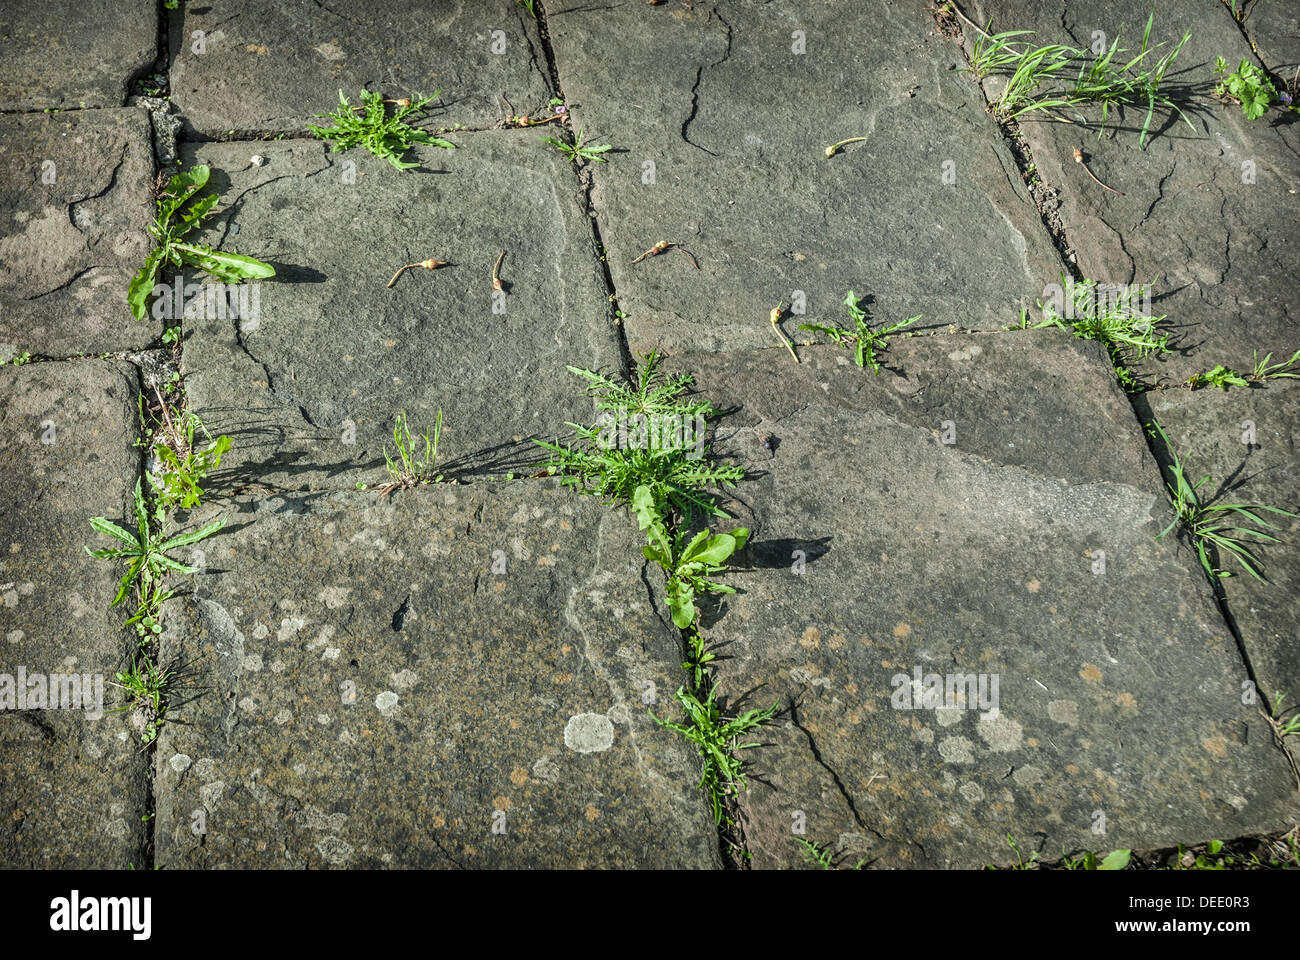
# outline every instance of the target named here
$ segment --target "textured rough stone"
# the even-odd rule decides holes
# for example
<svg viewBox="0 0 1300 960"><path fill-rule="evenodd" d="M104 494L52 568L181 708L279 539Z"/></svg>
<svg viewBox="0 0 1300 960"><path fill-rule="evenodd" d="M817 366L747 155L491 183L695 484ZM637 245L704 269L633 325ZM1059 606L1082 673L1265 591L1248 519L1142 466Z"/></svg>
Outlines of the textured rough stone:
<svg viewBox="0 0 1300 960"><path fill-rule="evenodd" d="M1168 315L1175 354L1139 364L1138 368L1162 380L1175 382L1220 363L1240 369L1249 365L1253 351L1291 354L1300 344L1300 329L1295 312L1297 286L1290 250L1300 224L1300 197L1293 173L1300 144L1297 125L1275 111L1270 118L1247 121L1238 106L1212 98L1214 57L1222 55L1234 67L1251 50L1225 9L1206 16L1189 4L1159 8L1151 41L1174 45L1188 30L1192 35L1175 62L1165 89L1179 103L1194 129L1159 109L1145 150L1138 150L1138 133L1146 111L1117 111L1099 142L1094 127L1024 119L1021 125L1042 181L1060 190L1059 217L1084 275L1111 284L1155 281L1153 312ZM1019 0L1004 4L972 4L974 19L993 14L997 30L1030 29L1040 32L1035 41L1089 45L1094 30L1103 30L1111 40L1120 29L1128 47L1139 46L1146 13L1092 0L1064 5L1046 0ZM1101 189L1072 159L1078 146L1095 175L1124 196ZM1083 110L1083 116L1096 121L1098 110Z"/></svg>
<svg viewBox="0 0 1300 960"><path fill-rule="evenodd" d="M588 138L615 145L608 164L595 165L593 197L631 348L638 353L657 346L672 352L763 347L776 342L767 317L778 301L806 312L785 319L784 330L796 340L810 339L798 322L841 322L846 290L874 297L879 322L923 315L917 327L997 329L1009 324L1058 272L1056 253L977 91L956 69L965 62L958 47L936 36L924 0L901 0L873 5L871 30L844 29L861 18L861 4L846 1L816 4L697 4L694 9L632 5L613 11L583 6L548 15L563 90ZM631 264L635 257L661 239L680 243L699 260L699 272L678 252ZM854 136L869 138L826 159L827 145ZM792 53L798 32L807 52Z"/></svg>
<svg viewBox="0 0 1300 960"><path fill-rule="evenodd" d="M150 188L154 175L148 116L135 108L0 117L0 200L6 215L0 225L0 360L25 352L61 357L76 352L95 353L145 346L161 331L156 321L135 322L125 301L130 277L142 265L151 245L145 229L151 218Z"/></svg>
<svg viewBox="0 0 1300 960"><path fill-rule="evenodd" d="M119 107L126 102L130 81L153 63L158 54L158 4L152 0L49 0L40 3L10 2L0 8L0 58L6 66L0 80L0 110L10 111L58 108Z"/></svg>
<svg viewBox="0 0 1300 960"><path fill-rule="evenodd" d="M278 277L259 285L260 319L212 318L186 322L185 361L193 406L211 428L233 436L228 475L276 488L355 484L335 475L361 467L370 483L383 479L383 444L392 453L393 416L404 409L415 432L433 428L439 408L445 415L439 455L443 470L520 470L541 459L528 437L548 437L591 409L563 366L616 369L621 361L614 327L607 322L588 224L572 195L574 183L555 154L521 134L480 134L462 139L463 150L421 152L424 171L401 173L363 152L331 157L320 143L299 140L255 145L267 162L253 167L249 144L205 144L190 156L211 166L229 212L214 218L204 240L271 261ZM397 267L430 257L451 263L435 271L409 270L390 289L386 285ZM494 313L492 265L503 249L504 313ZM355 163L355 184L343 183L347 163Z"/></svg>
<svg viewBox="0 0 1300 960"><path fill-rule="evenodd" d="M110 711L121 699L109 682L124 662L129 647L120 610L108 611L122 571L115 565L86 556L84 546L103 546L86 519L98 514L122 523L139 460L131 445L135 397L132 373L125 366L82 362L0 369L0 444L7 453L0 486L0 672L16 680L20 667L28 675L72 674L102 677L103 708ZM147 788L145 757L124 713L102 713L93 709L0 710L0 809L6 826L0 833L0 863L7 867L125 869L129 861L142 862Z"/></svg>
<svg viewBox="0 0 1300 960"><path fill-rule="evenodd" d="M796 866L804 860L791 828L806 822L806 835L851 865L976 867L1006 860L1006 833L1050 857L1066 850L1171 844L1181 839L1284 828L1297 813L1290 773L1257 711L1239 699L1246 668L1190 550L1169 540L1154 541L1170 514L1154 464L1099 351L1069 341L1000 334L906 340L889 350L896 377L866 375L829 348L812 348L797 367L778 351L676 358L720 407L737 411L719 429L719 448L755 471L727 508L754 533L729 583L741 591L705 612L706 631L722 653L716 672L733 711L781 700L785 711L748 754L752 784L741 805L755 867ZM892 697L926 673L997 676L999 700L952 710L894 709ZM1036 376L1063 385L1054 392L1038 388Z"/></svg>
<svg viewBox="0 0 1300 960"><path fill-rule="evenodd" d="M239 503L230 530L211 541L188 624L163 643L170 656L201 667L180 714L188 723L166 726L157 753L158 861L168 867L710 867L718 865L716 834L695 786L699 772L687 745L649 720L644 698L665 698L680 680L680 639L650 603L632 523L547 482L519 483L498 489L433 486L380 499L372 492L339 493L310 503L295 498Z"/></svg>
<svg viewBox="0 0 1300 960"><path fill-rule="evenodd" d="M507 114L498 97L506 90L518 113L537 111L548 96L536 25L521 8L507 4L407 2L403 0L375 0L362 4L325 4L294 0L269 5L252 0L216 0L203 6L183 4L169 16L172 96L190 128L205 137L273 131L304 131L312 116L336 109L340 87L354 105L361 89L378 90L392 98L440 94L427 126L483 126Z"/></svg>

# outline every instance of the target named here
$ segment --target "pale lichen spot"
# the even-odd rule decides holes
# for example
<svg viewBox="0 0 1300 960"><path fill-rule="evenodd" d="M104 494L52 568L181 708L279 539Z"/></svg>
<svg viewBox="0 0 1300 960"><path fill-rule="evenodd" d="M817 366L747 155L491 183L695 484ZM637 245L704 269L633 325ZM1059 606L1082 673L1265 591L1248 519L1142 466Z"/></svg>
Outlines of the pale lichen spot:
<svg viewBox="0 0 1300 960"><path fill-rule="evenodd" d="M375 698L375 705L382 715L386 717L392 716L396 711L399 698L398 694L392 691L383 691Z"/></svg>
<svg viewBox="0 0 1300 960"><path fill-rule="evenodd" d="M1048 715L1051 720L1069 726L1077 726L1079 721L1077 702L1068 700L1050 701L1048 707Z"/></svg>
<svg viewBox="0 0 1300 960"><path fill-rule="evenodd" d="M190 756L180 753L176 753L168 761L172 770L178 774L185 772L191 765L192 761Z"/></svg>
<svg viewBox="0 0 1300 960"><path fill-rule="evenodd" d="M586 753L606 751L611 748L614 738L614 726L608 717L602 714L586 713L572 716L565 727L563 737L566 747L578 753Z"/></svg>
<svg viewBox="0 0 1300 960"><path fill-rule="evenodd" d="M952 763L971 763L974 759L972 750L973 744L969 739L963 736L955 736L946 738L940 742L938 750L945 762Z"/></svg>
<svg viewBox="0 0 1300 960"><path fill-rule="evenodd" d="M999 708L993 708L981 715L976 730L994 752L1010 752L1019 748L1023 739L1023 729L1021 724L1002 715Z"/></svg>

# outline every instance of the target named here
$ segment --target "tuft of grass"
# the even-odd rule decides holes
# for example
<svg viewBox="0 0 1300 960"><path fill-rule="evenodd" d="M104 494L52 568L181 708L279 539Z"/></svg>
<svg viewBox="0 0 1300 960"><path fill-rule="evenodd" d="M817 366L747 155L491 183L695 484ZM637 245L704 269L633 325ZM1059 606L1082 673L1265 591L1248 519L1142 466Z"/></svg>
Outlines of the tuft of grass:
<svg viewBox="0 0 1300 960"><path fill-rule="evenodd" d="M553 145L566 158L576 166L581 159L589 162L608 162L603 155L612 149L612 144L591 145L584 140L583 133L583 128L580 127L572 144L557 137L545 137L541 138L543 142Z"/></svg>
<svg viewBox="0 0 1300 960"><path fill-rule="evenodd" d="M716 690L710 690L705 700L701 701L696 694L679 687L674 696L685 713L684 721L678 722L662 719L649 710L650 717L659 725L676 732L697 748L702 764L702 775L699 785L710 797L715 823L722 824L726 818L726 802L747 787L739 751L757 746L754 742L738 743L740 736L771 720L780 702L765 710L752 709L737 717L725 717L715 699Z"/></svg>
<svg viewBox="0 0 1300 960"><path fill-rule="evenodd" d="M1030 322L1028 311L1022 311L1020 327L1025 330L1053 327L1068 331L1078 338L1099 341L1107 349L1118 380L1129 392L1138 392L1144 388L1129 368L1132 363L1154 353L1169 353L1168 334L1158 333L1156 328L1168 318L1164 315L1151 317L1141 310L1139 302L1146 297L1150 284L1119 288L1102 285L1092 278L1074 282L1061 275L1063 287L1070 292L1071 305L1063 316L1052 303L1037 303L1043 319L1036 323Z"/></svg>
<svg viewBox="0 0 1300 960"><path fill-rule="evenodd" d="M425 106L438 97L440 90L429 97L415 100L403 99L396 101L394 113L390 117L381 93L361 90L361 106L355 108L339 89L339 107L332 113L314 115L334 122L328 126L308 125L308 129L316 136L331 143L332 153L361 146L375 156L386 160L397 170L406 170L421 166L418 161L407 162L402 159L415 143L455 150L455 145L424 130L409 125L406 120L411 117L419 118Z"/></svg>
<svg viewBox="0 0 1300 960"><path fill-rule="evenodd" d="M1022 39L1032 35L1034 31L1019 30L990 34L991 24L974 40L971 70L979 80L994 74L1007 77L1004 89L990 105L993 112L1007 121L1040 111L1059 118L1064 110L1100 106L1100 137L1112 110L1123 108L1146 109L1144 121L1139 136L1139 147L1144 149L1157 107L1170 110L1195 129L1178 105L1160 89L1165 77L1190 35L1190 31L1164 56L1155 56L1166 44L1151 45L1150 38L1154 23L1154 9L1146 24L1140 49L1130 57L1130 50L1120 47L1120 32L1108 48L1098 53L1064 44L1033 45Z"/></svg>
<svg viewBox="0 0 1300 960"><path fill-rule="evenodd" d="M390 481L379 488L384 494L396 489L405 489L421 484L440 482L443 478L436 470L437 453L443 419L441 408L437 413L432 438L427 431L413 439L405 413L401 411L396 415L393 436L396 452L396 458L390 455L386 445L384 452ZM417 440L423 440L423 448L418 444Z"/></svg>
<svg viewBox="0 0 1300 960"><path fill-rule="evenodd" d="M1190 482L1185 466L1162 427L1154 420L1147 424L1148 431L1162 441L1172 461L1169 471L1172 480L1165 480L1173 500L1175 518L1155 539L1160 539L1180 524L1194 545L1202 567L1211 580L1232 576L1231 572L1216 568L1215 559L1221 556L1230 557L1259 582L1264 580L1260 573L1261 564L1249 548L1258 542L1276 543L1281 541L1257 528L1273 529L1272 525L1257 514L1263 511L1300 520L1300 515L1271 506L1242 504L1221 504L1201 500L1200 489L1211 479L1208 473L1194 483ZM1258 527L1238 526L1248 521ZM1243 540L1243 535L1254 539Z"/></svg>
<svg viewBox="0 0 1300 960"><path fill-rule="evenodd" d="M844 302L854 326L850 329L832 325L810 324L799 324L799 329L824 334L842 346L855 349L855 361L860 368L869 367L875 374L879 374L881 367L877 351L884 351L888 346L888 337L904 329L921 318L919 315L873 330L870 325L867 314L854 291L849 290Z"/></svg>
<svg viewBox="0 0 1300 960"><path fill-rule="evenodd" d="M568 372L587 381L587 391L604 421L591 426L569 423L577 443L533 441L552 454L546 471L561 478L561 483L582 493L602 496L608 502L630 503L638 487L646 486L662 515L672 511L691 518L697 514L726 517L707 490L732 486L745 475L742 468L728 464L717 465L708 460L708 447L700 440L698 457L692 458L684 446L658 445L624 449L609 443L609 420L617 415L693 419L714 417L718 413L707 401L686 398L693 379L687 375L664 378L658 370L659 356L653 351L638 364L633 383L620 383L598 373L570 366Z"/></svg>
<svg viewBox="0 0 1300 960"><path fill-rule="evenodd" d="M147 745L155 741L167 714L166 689L172 676L172 671L159 669L148 656L142 655L138 660L133 659L132 666L127 670L117 672L113 684L125 691L129 703L110 712L119 712L127 710L137 710L142 716L141 741Z"/></svg>
<svg viewBox="0 0 1300 960"><path fill-rule="evenodd" d="M215 194L197 197L211 176L207 165L199 165L171 177L164 188L161 173L155 189L155 221L147 229L157 243L140 271L133 276L128 289L127 301L136 320L144 320L147 301L152 292L157 271L167 262L177 267L189 265L202 270L223 283L236 283L245 279L263 279L275 276L274 268L263 262L247 256L217 250L182 240L209 215L220 198Z"/></svg>
<svg viewBox="0 0 1300 960"><path fill-rule="evenodd" d="M1296 366L1300 363L1300 350L1298 350L1288 359L1274 364L1270 364L1272 353L1266 353L1265 357L1260 359L1256 350L1253 354L1253 362L1252 373L1249 378L1254 383L1262 383L1272 379L1300 379L1300 373L1295 370Z"/></svg>

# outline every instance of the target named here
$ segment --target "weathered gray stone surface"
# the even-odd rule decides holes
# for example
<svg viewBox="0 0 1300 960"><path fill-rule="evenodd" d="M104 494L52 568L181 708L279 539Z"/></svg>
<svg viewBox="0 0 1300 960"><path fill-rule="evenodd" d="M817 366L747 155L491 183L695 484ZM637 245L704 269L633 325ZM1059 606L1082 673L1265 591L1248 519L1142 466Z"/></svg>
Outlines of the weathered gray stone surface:
<svg viewBox="0 0 1300 960"><path fill-rule="evenodd" d="M591 408L563 366L618 369L620 359L615 328L608 322L588 224L574 196L574 183L555 154L522 134L480 134L462 138L463 149L421 151L424 170L401 173L363 152L332 156L316 141L204 145L191 156L212 166L229 215L215 217L204 239L273 262L278 278L259 284L261 319L186 321L185 361L193 406L209 425L235 439L228 465L234 477L279 489L356 483L337 474L357 466L371 483L384 479L383 444L392 452L393 416L404 409L414 430L432 430L439 407L445 415L439 458L447 471L483 467L502 474L541 460L529 437L550 437ZM503 247L504 313L494 313L492 266ZM451 262L446 268L407 271L391 289L386 286L397 267L429 258ZM343 183L347 163L355 163L355 184ZM254 150L268 159L260 168L248 162Z"/></svg>
<svg viewBox="0 0 1300 960"><path fill-rule="evenodd" d="M335 110L340 89L356 105L361 87L394 98L441 94L427 126L484 126L507 114L498 97L505 90L518 112L532 112L543 106L548 96L544 62L534 21L517 5L429 0L370 0L366 3L322 4L296 0L266 4L251 0L217 0L201 6L182 5L168 16L173 98L191 130L205 137L273 131L303 131L313 115Z"/></svg>
<svg viewBox="0 0 1300 960"><path fill-rule="evenodd" d="M1239 106L1212 98L1214 57L1221 55L1234 66L1251 51L1230 16L1184 4L1159 9L1151 41L1175 44L1188 29L1191 33L1164 88L1180 103L1194 129L1159 109L1146 150L1138 150L1138 133L1146 112L1121 111L1098 142L1095 128L1026 119L1021 124L1042 180L1060 190L1059 214L1083 274L1103 282L1122 284L1158 280L1153 312L1168 315L1177 354L1137 365L1162 380L1176 382L1219 363L1240 369L1249 366L1253 351L1291 354L1300 344L1295 301L1298 288L1289 250L1300 226L1300 194L1293 174L1300 145L1300 127L1273 111L1269 118L1246 121ZM974 19L993 15L995 30L1028 29L1040 31L1035 41L1090 45L1093 30L1103 30L1111 40L1121 27L1129 47L1139 46L1146 14L1118 5L1087 0L1064 5L1046 0L1020 0L1008 3L972 3ZM1093 173L1124 196L1103 190L1073 161L1074 148L1081 148ZM1095 121L1098 110L1083 113Z"/></svg>
<svg viewBox="0 0 1300 960"><path fill-rule="evenodd" d="M1186 541L1158 535L1173 514L1141 423L1158 417L1194 471L1234 483L1228 498L1296 508L1296 385L1123 395L1102 348L1057 331L1005 330L1066 268L1033 197L1047 197L1084 274L1115 284L1161 276L1155 307L1176 325L1178 354L1142 368L1170 384L1220 363L1246 371L1254 349L1285 359L1300 345L1293 310L1297 127L1279 114L1253 123L1210 96L1215 55L1295 70L1294 13L1265 0L1241 32L1217 0L1159 9L1155 40L1194 33L1170 79L1196 129L1162 121L1145 152L1129 115L1100 138L1082 125L1023 122L1036 170L1022 171L956 44L937 33L929 0L549 4L543 29L516 4L211 1L168 13L170 108L184 164L207 163L221 204L198 240L273 263L276 278L240 288L250 309L237 316L190 309L177 359L190 409L234 442L187 527L226 514L229 527L177 557L203 569L170 604L155 655L176 674L157 746L143 749L130 715L0 714L0 866L124 868L721 867L720 843L692 749L646 714L675 716L683 646L631 516L533 477L543 456L533 444L593 415L567 365L620 373L627 355L659 347L718 409L717 450L751 471L725 505L754 535L724 579L742 592L701 603L727 710L783 704L777 721L755 735L739 834L757 868L806 866L800 834L851 867L977 867L1011 858L1006 833L1050 860L1067 851L1157 846L1285 829L1300 818L1297 785L1257 703L1243 703L1247 654L1265 692L1300 696L1298 523L1260 550L1271 584L1234 576L1217 597ZM101 108L0 115L0 357L116 353L113 364L85 359L0 368L0 669L117 671L135 646L112 599L120 569L85 556L91 514L125 521L139 466L136 391L171 374L158 320L132 322L124 295L146 253L155 163L146 111L123 108L127 80L155 55L158 4L59 4L0 16L0 109ZM363 86L397 97L443 90L426 127L456 127L456 151L417 148L422 168L402 173L361 150L332 154L304 125ZM1146 13L1090 0L964 3L971 17L1082 44L1121 25L1134 44ZM861 294L875 325L922 314L915 336L894 336L877 377L797 325L843 322L845 291ZM444 414L438 469L454 482L379 495L396 412L428 430ZM585 140L613 145L605 163L575 167L540 139L562 128L499 129L504 113L546 109L551 61ZM996 675L997 709L894 710L895 675ZM778 302L802 363L792 361L767 321ZM1072 161L1074 145L1124 197L1102 191ZM678 241L700 264L676 252L630 263L658 240ZM504 249L505 299L494 307L492 264ZM449 262L437 271L393 272L426 257Z"/></svg>
<svg viewBox="0 0 1300 960"><path fill-rule="evenodd" d="M313 502L295 498L239 503L230 529L207 545L207 565L183 629L163 642L165 652L194 667L194 697L177 711L188 723L167 725L157 753L158 861L168 867L710 867L718 865L716 833L695 788L698 767L682 741L653 725L642 699L648 689L665 699L680 680L680 640L652 606L629 520L544 482L520 482L496 491L436 486L379 499L373 492L339 493Z"/></svg>
<svg viewBox="0 0 1300 960"><path fill-rule="evenodd" d="M126 365L80 362L0 369L0 444L7 458L0 494L0 672L15 681L20 667L27 674L101 674L105 707L111 710L121 699L108 682L123 665L129 645L119 610L108 611L122 571L116 565L86 556L84 546L103 546L86 519L101 514L122 523L140 459L131 444L134 434L134 374ZM129 861L142 862L147 786L145 755L124 714L63 710L0 710L0 810L6 827L0 833L0 865L11 867L125 869Z"/></svg>
<svg viewBox="0 0 1300 960"><path fill-rule="evenodd" d="M145 346L161 329L154 321L135 322L126 303L128 283L151 249L146 228L152 217L151 188L154 174L149 121L143 110L122 109L0 116L0 204L6 212L0 227L0 360L25 352L55 356L102 352Z"/></svg>
<svg viewBox="0 0 1300 960"><path fill-rule="evenodd" d="M1257 53L1264 66L1284 80L1294 82L1296 69L1300 62L1300 11L1294 4L1276 3L1255 3L1243 23L1248 40L1255 45Z"/></svg>
<svg viewBox="0 0 1300 960"><path fill-rule="evenodd" d="M841 321L846 290L873 296L879 321L924 315L919 327L998 329L1016 320L1021 302L1030 303L1059 270L1054 250L977 90L955 68L965 63L958 47L936 36L924 0L897 0L873 5L872 30L845 30L863 16L860 3L697 4L695 9L575 7L548 15L562 88L589 140L615 145L608 164L595 166L593 194L631 349L640 353L657 346L673 352L764 347L776 342L767 317L780 300L789 310L795 290L804 291L807 313L783 325L796 340L809 338L796 323ZM678 252L629 264L660 239L681 243L699 260L699 272ZM827 160L824 148L853 135L869 137ZM804 34L806 54L792 53L794 31ZM653 163L654 185L643 182Z"/></svg>
<svg viewBox="0 0 1300 960"><path fill-rule="evenodd" d="M38 3L6 2L0 10L0 59L6 64L0 80L0 111L116 107L124 105L131 80L153 63L158 54L158 3L148 0L50 0Z"/></svg>
<svg viewBox="0 0 1300 960"><path fill-rule="evenodd" d="M1153 462L1100 354L1073 344L999 335L915 339L890 350L905 379L867 376L830 348L810 349L797 367L776 351L678 357L720 407L739 408L720 430L719 452L731 452L756 471L728 508L755 533L730 584L741 590L704 619L721 655L717 675L734 711L780 699L787 711L749 754L752 786L741 802L756 868L803 864L791 827L806 817L808 839L832 846L850 865L865 856L876 866L974 867L1006 860L1006 832L1052 857L1070 849L1170 844L1194 835L1219 836L1272 828L1297 815L1293 782L1258 713L1238 698L1246 671L1189 549L1155 539L1170 512ZM894 710L892 677L926 673L998 675L1000 690L996 709ZM1050 407L1027 372L1062 383ZM1106 835L1091 832L1104 816Z"/></svg>
<svg viewBox="0 0 1300 960"><path fill-rule="evenodd" d="M1265 389L1167 391L1144 395L1137 408L1145 418L1153 417L1165 429L1194 481L1209 473L1213 480L1203 488L1206 494L1218 493L1218 503L1265 504L1300 514L1300 481L1296 473L1297 450L1300 445L1300 392L1295 381L1271 381ZM1300 521L1267 513L1258 513L1277 529L1270 532L1284 542L1251 549L1261 561L1267 583L1257 582L1231 560L1221 556L1218 564L1235 575L1222 581L1224 593L1261 685L1270 697L1281 693L1288 708L1300 702L1300 611L1295 600L1300 594Z"/></svg>

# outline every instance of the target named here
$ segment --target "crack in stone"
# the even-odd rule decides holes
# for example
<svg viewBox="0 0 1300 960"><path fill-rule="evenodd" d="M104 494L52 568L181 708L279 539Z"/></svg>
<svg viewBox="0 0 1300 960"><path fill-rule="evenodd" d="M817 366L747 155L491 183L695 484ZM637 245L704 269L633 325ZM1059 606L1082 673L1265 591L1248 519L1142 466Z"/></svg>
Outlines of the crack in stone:
<svg viewBox="0 0 1300 960"><path fill-rule="evenodd" d="M682 124L680 134L684 142L712 156L717 157L717 153L692 141L689 136L689 127L697 115L699 103L699 91L704 69L719 66L730 58L733 42L733 32L730 24L715 10L711 10L709 16L709 20L716 16L726 29L726 46L722 58L710 64L702 65L697 68L695 80L691 90L691 107L688 115Z"/></svg>

